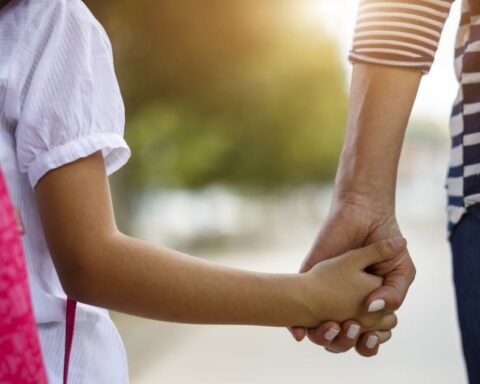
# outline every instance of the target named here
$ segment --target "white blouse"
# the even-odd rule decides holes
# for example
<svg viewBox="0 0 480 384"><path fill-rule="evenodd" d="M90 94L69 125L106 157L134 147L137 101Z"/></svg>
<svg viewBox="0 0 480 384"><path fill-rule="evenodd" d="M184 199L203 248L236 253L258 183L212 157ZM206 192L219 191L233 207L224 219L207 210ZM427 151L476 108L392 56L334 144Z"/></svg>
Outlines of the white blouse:
<svg viewBox="0 0 480 384"><path fill-rule="evenodd" d="M63 370L66 296L61 286L44 238L33 189L41 177L51 170L101 150L105 160L106 170L109 175L125 164L131 153L123 138L124 108L114 70L110 42L103 28L80 0L13 0L0 11L0 166L5 174L14 204L20 209L26 231L24 244L32 296L44 358L51 384L62 383ZM120 337L106 310L82 304L78 305L68 382L77 384L128 383L128 376L126 354Z"/></svg>

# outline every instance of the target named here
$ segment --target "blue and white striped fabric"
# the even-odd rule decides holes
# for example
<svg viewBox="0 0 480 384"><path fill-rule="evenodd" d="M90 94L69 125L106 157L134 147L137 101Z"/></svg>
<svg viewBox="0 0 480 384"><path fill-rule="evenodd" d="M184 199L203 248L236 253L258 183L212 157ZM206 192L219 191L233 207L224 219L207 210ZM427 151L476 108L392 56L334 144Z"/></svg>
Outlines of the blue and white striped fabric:
<svg viewBox="0 0 480 384"><path fill-rule="evenodd" d="M126 163L130 152L123 138L124 118L123 104L114 71L111 47L104 30L80 0L12 0L0 12L0 166L4 172L12 199L21 213L26 233L23 240L33 304L49 383L62 384L65 334L65 315L66 299L45 240L35 198L34 188L38 180L51 170L99 151L104 155L107 173L112 173ZM125 350L118 332L105 309L78 304L68 381L77 384L128 383L128 370Z"/></svg>
<svg viewBox="0 0 480 384"><path fill-rule="evenodd" d="M360 4L359 14L350 59L354 63L359 62L408 68L428 72L433 62L442 30L449 13L453 0L363 0ZM456 43L455 66L460 87L453 109L450 127L452 140L449 175L447 179L449 231L453 230L454 226L459 222L469 206L480 203L480 0L463 0L462 16Z"/></svg>

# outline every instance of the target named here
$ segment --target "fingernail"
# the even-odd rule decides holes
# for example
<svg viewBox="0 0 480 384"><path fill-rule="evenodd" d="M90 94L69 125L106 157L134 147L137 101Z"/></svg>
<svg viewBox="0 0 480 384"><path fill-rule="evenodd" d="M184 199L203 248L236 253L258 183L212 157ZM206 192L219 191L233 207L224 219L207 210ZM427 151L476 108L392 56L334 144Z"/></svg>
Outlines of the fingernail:
<svg viewBox="0 0 480 384"><path fill-rule="evenodd" d="M366 345L369 349L374 349L376 346L379 340L377 336L370 336L367 338Z"/></svg>
<svg viewBox="0 0 480 384"><path fill-rule="evenodd" d="M404 249L406 245L406 241L405 238L401 237L395 237L397 238L390 239L389 242L392 247L394 251L398 251Z"/></svg>
<svg viewBox="0 0 480 384"><path fill-rule="evenodd" d="M340 331L336 329L331 329L327 331L324 336L326 340L331 341L338 335Z"/></svg>
<svg viewBox="0 0 480 384"><path fill-rule="evenodd" d="M368 312L376 312L384 309L385 307L385 301L382 299L378 300L375 300L369 305Z"/></svg>
<svg viewBox="0 0 480 384"><path fill-rule="evenodd" d="M356 339L360 330L360 326L355 324L352 324L348 329L347 333L347 337L350 339Z"/></svg>

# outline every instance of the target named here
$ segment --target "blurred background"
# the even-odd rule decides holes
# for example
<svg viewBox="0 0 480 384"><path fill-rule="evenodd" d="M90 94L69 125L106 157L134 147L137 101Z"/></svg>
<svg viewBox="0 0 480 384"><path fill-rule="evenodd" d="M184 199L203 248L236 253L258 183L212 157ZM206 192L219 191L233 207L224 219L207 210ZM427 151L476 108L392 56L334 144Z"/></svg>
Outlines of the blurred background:
<svg viewBox="0 0 480 384"><path fill-rule="evenodd" d="M350 69L347 58L358 3L354 0L197 0L88 0L87 4L104 26L111 39L127 114L126 137L134 153L128 165L112 179L117 215L122 229L139 237L229 265L255 270L289 272L297 270L326 214L345 126ZM424 79L408 132L401 162L397 207L399 220L418 268L417 280L399 314L400 324L377 358L365 359L351 353L335 356L309 343L295 343L286 330L242 327L194 326L161 323L113 313L128 352L132 384L169 383L175 384L212 383L298 383L314 381L328 383L466 383L455 312L446 226L444 181L448 156L448 118L456 90L453 68L453 44L460 13L457 4L446 28L433 72Z"/></svg>

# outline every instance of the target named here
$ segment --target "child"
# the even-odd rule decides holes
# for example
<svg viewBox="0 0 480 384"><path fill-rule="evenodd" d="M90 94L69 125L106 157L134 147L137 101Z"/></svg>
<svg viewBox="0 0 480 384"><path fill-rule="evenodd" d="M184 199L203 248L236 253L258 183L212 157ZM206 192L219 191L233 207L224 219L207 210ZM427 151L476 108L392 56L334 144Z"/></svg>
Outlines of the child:
<svg viewBox="0 0 480 384"><path fill-rule="evenodd" d="M62 381L65 328L65 311L67 296L78 301L69 375L72 383L127 383L128 379L126 355L119 335L105 308L154 319L177 322L215 324L237 324L314 327L326 320L358 319L365 330L388 331L396 324L395 315L384 311L369 314L363 302L367 295L382 284L381 278L364 273L366 266L395 257L405 251L405 241L401 238L379 243L363 249L355 250L320 264L306 274L272 274L249 272L220 266L123 235L116 229L107 176L123 166L131 153L123 139L124 109L114 70L110 44L105 32L80 0L14 0L0 10L0 163L4 169L14 203L21 211L26 231L24 243L38 328L50 384ZM376 336L374 344L383 341Z"/></svg>

